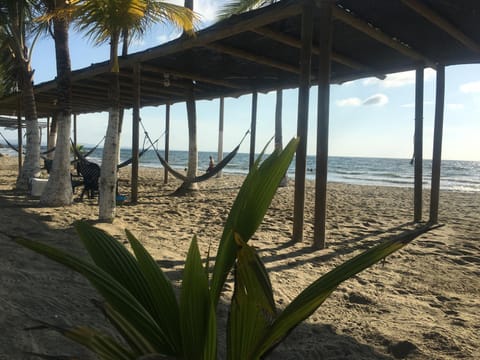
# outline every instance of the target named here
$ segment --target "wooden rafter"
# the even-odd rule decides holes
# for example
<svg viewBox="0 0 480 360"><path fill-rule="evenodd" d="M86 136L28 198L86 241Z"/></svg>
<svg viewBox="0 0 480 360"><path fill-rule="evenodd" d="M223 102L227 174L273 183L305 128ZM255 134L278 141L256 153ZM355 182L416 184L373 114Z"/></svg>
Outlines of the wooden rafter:
<svg viewBox="0 0 480 360"><path fill-rule="evenodd" d="M301 40L289 35L288 35L274 31L266 27L263 27L255 29L251 31L274 40L286 45L300 49L302 44L301 45ZM344 65L354 69L375 73L374 69L373 69L350 58L336 52L332 51L331 58L336 62ZM321 53L321 49L317 46L313 46L312 50L314 54L318 55ZM385 78L385 74L380 74L376 76L381 79Z"/></svg>
<svg viewBox="0 0 480 360"><path fill-rule="evenodd" d="M256 63L279 69L288 72L299 74L300 72L298 67L283 63L279 61L269 58L262 56L257 55L246 51L216 43L212 44L214 43L205 45L205 47L224 53L228 54L232 56L241 58Z"/></svg>
<svg viewBox="0 0 480 360"><path fill-rule="evenodd" d="M403 3L425 18L429 21L437 26L443 30L456 39L468 48L475 52L480 53L480 45L476 42L467 36L461 31L443 17L438 14L428 7L418 1L414 0L402 0Z"/></svg>
<svg viewBox="0 0 480 360"><path fill-rule="evenodd" d="M370 37L407 56L425 64L433 68L436 68L436 62L429 59L427 57L401 42L386 34L379 29L375 27L363 20L342 9L337 6L333 6L332 10L334 18L335 18L347 24L364 33Z"/></svg>
<svg viewBox="0 0 480 360"><path fill-rule="evenodd" d="M284 7L277 7L268 12L263 13L262 15L250 18L246 17L243 21L237 22L217 30L204 32L198 36L187 39L184 41L174 43L145 51L138 57L133 58L120 59L120 66L129 64L131 65L139 61L143 62L146 61L196 47L200 47L213 42L242 33L242 32L282 20L293 16L300 15L302 10L302 5L295 2L293 2Z"/></svg>

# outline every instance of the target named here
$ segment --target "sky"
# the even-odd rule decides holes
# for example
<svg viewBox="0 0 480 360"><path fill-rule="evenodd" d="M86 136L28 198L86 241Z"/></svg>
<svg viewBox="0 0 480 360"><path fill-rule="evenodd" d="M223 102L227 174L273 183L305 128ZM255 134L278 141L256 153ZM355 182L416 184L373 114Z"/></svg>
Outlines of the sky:
<svg viewBox="0 0 480 360"><path fill-rule="evenodd" d="M414 71L387 75L385 80L368 78L330 87L329 156L411 158L413 153L415 77ZM469 160L480 161L480 64L446 67L446 85L442 158L450 160ZM225 98L224 151L229 152L236 146L250 126L251 116L251 94L237 98ZM197 101L197 132L198 150L216 153L218 140L219 100ZM76 70L108 59L109 54L108 45L99 47L73 30L70 34L70 46L72 69ZM274 134L275 93L258 95L256 151L260 151ZM32 66L35 70L35 84L54 79L56 72L54 57L54 46L52 38L42 38L35 47L32 58ZM424 159L430 159L432 155L435 94L435 71L426 68L424 94ZM77 143L94 146L105 135L108 118L107 112L77 116ZM187 117L185 103L171 106L170 150L188 150ZM285 90L283 102L283 138L284 144L296 135L296 127L298 96L297 90ZM152 139L160 138L160 144L164 144L165 116L165 106L141 108L141 120ZM148 31L147 36L134 42L130 47L130 53L141 51L177 37L180 33L165 25L156 25ZM316 110L317 88L311 87L307 147L307 154L314 155L316 151ZM219 2L215 0L195 0L195 9L202 17L202 27L213 23ZM126 111L121 140L121 147L131 148L131 111ZM17 141L15 132L2 130L9 140ZM249 153L249 139L242 144L240 152ZM183 0L173 2L183 5ZM139 142L143 143L143 131Z"/></svg>

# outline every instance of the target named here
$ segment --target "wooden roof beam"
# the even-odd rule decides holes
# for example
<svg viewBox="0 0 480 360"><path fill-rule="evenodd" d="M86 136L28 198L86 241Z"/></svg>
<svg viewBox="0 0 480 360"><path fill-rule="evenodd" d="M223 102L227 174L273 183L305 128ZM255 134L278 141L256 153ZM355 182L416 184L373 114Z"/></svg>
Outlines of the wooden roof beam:
<svg viewBox="0 0 480 360"><path fill-rule="evenodd" d="M270 38L279 42L286 45L297 48L301 48L301 40L291 36L274 31L265 27L260 27L262 28L252 29L251 31L266 37ZM350 58L333 51L332 51L331 55L332 59L336 62L344 65L353 69L368 71L368 72L375 73L374 69L373 69ZM317 46L313 46L312 52L317 55L321 54L321 49ZM380 74L376 76L380 79L385 79L385 74Z"/></svg>
<svg viewBox="0 0 480 360"><path fill-rule="evenodd" d="M243 89L243 87L227 81L214 79L200 75L172 69L163 68L147 64L142 64L142 71L149 72L168 74L187 79L208 83L219 86L222 86L227 88L238 89Z"/></svg>
<svg viewBox="0 0 480 360"><path fill-rule="evenodd" d="M471 50L477 53L480 53L480 45L476 42L467 36L461 31L443 17L428 7L418 1L414 0L402 0L403 3L425 18L429 21L434 24L464 45Z"/></svg>
<svg viewBox="0 0 480 360"><path fill-rule="evenodd" d="M399 52L417 61L425 63L428 67L436 68L436 62L433 61L410 47L386 34L379 29L361 19L356 17L347 11L335 5L332 8L333 16L337 19L364 33L370 37Z"/></svg>
<svg viewBox="0 0 480 360"><path fill-rule="evenodd" d="M254 54L235 48L223 45L217 44L206 44L205 47L224 53L260 64L279 69L288 72L296 74L300 74L300 71L298 67L287 64L265 57Z"/></svg>
<svg viewBox="0 0 480 360"><path fill-rule="evenodd" d="M136 62L144 62L153 59L196 47L201 47L209 43L231 37L250 29L276 22L296 15L300 15L302 10L302 5L299 1L283 3L280 2L268 12L263 12L254 17L250 17L245 15L235 15L242 19L237 22L233 22L226 25L213 31L210 29L200 31L193 37L182 40L175 40L168 44L147 50L128 57L119 59L120 66L124 66L128 64L133 64Z"/></svg>

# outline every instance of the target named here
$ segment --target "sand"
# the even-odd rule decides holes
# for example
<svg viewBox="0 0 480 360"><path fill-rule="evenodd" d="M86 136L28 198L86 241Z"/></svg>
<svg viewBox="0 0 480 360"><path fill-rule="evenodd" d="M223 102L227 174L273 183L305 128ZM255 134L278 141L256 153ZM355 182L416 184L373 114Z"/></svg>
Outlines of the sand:
<svg viewBox="0 0 480 360"><path fill-rule="evenodd" d="M439 221L446 225L419 237L414 242L377 265L341 285L323 305L306 321L294 330L282 344L270 355L269 359L480 359L480 193L441 192ZM51 330L24 330L37 324L39 320L62 325L86 325L101 329L111 328L89 300L100 298L89 284L80 276L14 243L12 237L21 236L42 241L81 255L86 255L72 229L72 222L79 219L96 220L98 212L97 200L88 200L63 208L41 208L37 199L12 191L16 178L16 157L0 157L0 328L0 359L34 359L25 352L38 352L54 355L74 355L81 359L93 359L91 354ZM327 250L314 250L311 246L313 223L313 182L307 182L304 243L290 244L293 207L293 186L291 181L288 187L280 188L259 230L252 240L270 273L277 305L281 309L309 284L336 265L384 239L412 228L413 208L413 189L328 183ZM214 254L229 209L242 183L242 176L229 175L201 183L197 196L177 197L169 196L180 184L171 177L167 186L163 182L163 169L142 169L140 175L139 202L135 207L127 203L117 208L117 218L113 224L98 225L124 241L123 229L128 228L140 239L172 280L178 284L186 253L193 235L197 234L202 256L206 255L210 243ZM129 168L121 172L121 193L129 194ZM223 303L219 310L219 318L224 320L228 311ZM428 191L425 191L424 213L428 212ZM227 301L231 284L226 284L227 293L221 299Z"/></svg>

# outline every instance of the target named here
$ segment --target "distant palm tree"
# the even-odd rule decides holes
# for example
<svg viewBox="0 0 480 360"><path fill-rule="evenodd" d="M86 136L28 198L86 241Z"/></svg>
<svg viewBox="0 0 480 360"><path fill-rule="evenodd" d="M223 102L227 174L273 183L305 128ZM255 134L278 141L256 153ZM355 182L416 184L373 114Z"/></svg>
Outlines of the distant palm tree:
<svg viewBox="0 0 480 360"><path fill-rule="evenodd" d="M18 90L22 97L23 113L26 124L26 151L22 169L19 174L16 185L17 189L24 190L28 188L29 179L38 176L40 169L40 134L38 124L37 113L33 88L33 71L31 67L31 56L33 45L29 47L27 39L31 34L33 1L25 0L4 0L0 2L0 50L2 61L6 61L0 69L4 71L2 75L2 83L15 84L16 89L8 89L11 90ZM35 43L35 38L32 39L31 44Z"/></svg>
<svg viewBox="0 0 480 360"><path fill-rule="evenodd" d="M40 199L40 204L48 206L63 206L72 204L72 191L70 171L70 149L71 115L72 111L71 104L71 63L70 61L68 28L70 22L68 12L69 0L41 0L42 7L44 14L43 19L43 23L50 32L53 37L55 42L57 75L57 105L55 117L58 131L54 158L52 167L47 185ZM53 32L51 27L53 24Z"/></svg>
<svg viewBox="0 0 480 360"><path fill-rule="evenodd" d="M185 8L162 1L132 0L111 0L107 2L100 0L84 0L75 4L74 20L79 30L85 31L87 35L94 40L96 44L110 43L110 72L109 99L110 103L108 124L102 160L100 186L99 217L100 221L112 222L115 216L117 171L117 163L119 151L120 97L118 47L122 35L127 29L129 36L142 36L151 24L161 21L167 21L188 31L193 31L193 14Z"/></svg>

